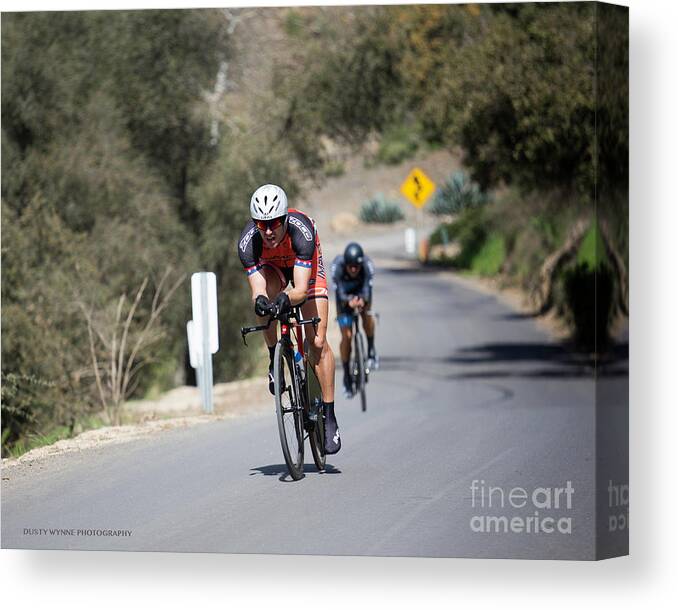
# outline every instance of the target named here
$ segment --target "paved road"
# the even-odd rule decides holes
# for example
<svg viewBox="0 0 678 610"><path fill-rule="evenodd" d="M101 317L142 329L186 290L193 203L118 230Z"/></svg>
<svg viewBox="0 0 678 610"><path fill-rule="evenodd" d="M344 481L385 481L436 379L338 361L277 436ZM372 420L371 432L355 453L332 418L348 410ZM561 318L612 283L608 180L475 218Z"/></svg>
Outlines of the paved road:
<svg viewBox="0 0 678 610"><path fill-rule="evenodd" d="M590 367L551 342L530 319L512 311L492 297L472 290L443 275L392 265L378 270L376 309L382 314L377 337L383 367L370 378L367 413L360 412L358 401L336 400L344 448L329 460L327 473L316 473L307 449L307 475L296 483L286 478L273 409L247 417L161 434L151 439L57 458L28 472L3 474L2 547L109 549L222 552L424 556L554 558L595 558L594 486L595 389ZM127 537L25 534L24 528L131 530ZM518 532L485 533L477 531L487 516L519 518ZM527 533L526 517L552 517L545 527L570 524L571 533ZM619 381L609 396L625 393L623 357L608 378ZM495 487L492 507L480 506L480 486ZM548 495L559 500L560 508L543 507ZM531 503L534 489L548 487L537 494L538 509ZM472 506L472 481L476 486L476 506ZM489 527L503 528L501 521L490 521Z"/></svg>

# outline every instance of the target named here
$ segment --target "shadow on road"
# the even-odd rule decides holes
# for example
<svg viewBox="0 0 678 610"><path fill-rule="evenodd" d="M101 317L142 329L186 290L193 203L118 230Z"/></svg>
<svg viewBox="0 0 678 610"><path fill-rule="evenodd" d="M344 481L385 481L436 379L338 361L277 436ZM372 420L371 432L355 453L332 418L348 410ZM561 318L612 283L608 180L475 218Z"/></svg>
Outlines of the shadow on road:
<svg viewBox="0 0 678 610"><path fill-rule="evenodd" d="M457 351L456 355L447 360L452 364L469 364L505 362L510 363L522 363L533 362L537 364L554 364L562 367L561 372L571 371L575 376L592 375L597 363L599 375L602 369L611 375L626 373L628 365L628 343L624 342L616 345L603 357L596 360L590 354L573 351L568 344L538 343L524 343L489 343L461 348ZM555 376L560 376L556 369ZM544 376L549 371L543 371Z"/></svg>
<svg viewBox="0 0 678 610"><path fill-rule="evenodd" d="M616 377L628 375L628 343L620 343L600 360L596 372L596 362L590 355L575 352L563 344L541 343L487 343L460 348L449 356L438 357L380 356L380 371L421 371L428 366L454 365L461 370L445 377L449 379L474 379L512 377L565 379L570 378L593 378L595 372L600 377ZM488 365L492 368L480 369L479 365ZM436 372L440 374L439 367ZM494 365L505 365L500 367Z"/></svg>
<svg viewBox="0 0 678 610"><path fill-rule="evenodd" d="M294 482L289 475L286 464L273 464L271 465L260 466L251 469L250 476L254 476L260 474L267 476L278 476L281 482ZM309 473L321 475L330 474L340 474L342 471L327 463L325 470L319 473L315 465L309 464L304 464L303 474L305 475Z"/></svg>
<svg viewBox="0 0 678 610"><path fill-rule="evenodd" d="M496 320L509 321L538 320L539 316L538 314L529 312L510 312L508 313L503 313L495 317Z"/></svg>
<svg viewBox="0 0 678 610"><path fill-rule="evenodd" d="M439 269L424 267L379 267L379 273L401 276L409 276L413 275L420 276L427 274L434 274L440 271Z"/></svg>
<svg viewBox="0 0 678 610"><path fill-rule="evenodd" d="M453 364L472 364L492 362L508 362L519 363L523 362L552 363L569 367L588 367L594 363L587 355L578 354L568 351L564 345L545 343L488 343L465 347L458 349L456 355L447 360Z"/></svg>

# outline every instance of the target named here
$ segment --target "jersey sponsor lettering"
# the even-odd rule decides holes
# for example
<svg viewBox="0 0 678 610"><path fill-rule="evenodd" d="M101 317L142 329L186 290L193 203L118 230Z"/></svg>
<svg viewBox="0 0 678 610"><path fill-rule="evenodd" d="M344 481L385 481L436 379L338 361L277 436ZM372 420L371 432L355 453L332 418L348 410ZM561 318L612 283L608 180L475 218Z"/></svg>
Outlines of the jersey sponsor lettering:
<svg viewBox="0 0 678 610"><path fill-rule="evenodd" d="M280 243L273 248L266 248L260 233L251 219L244 228L238 243L239 258L248 276L258 272L264 266L269 266L278 272L283 288L293 277L293 270L297 267L309 269L311 273L307 295L308 299L321 298L328 298L326 276L320 248L320 243L314 221L302 212L291 208L288 211L288 222L287 229Z"/></svg>
<svg viewBox="0 0 678 610"><path fill-rule="evenodd" d="M322 252L319 247L318 260L318 274L321 278L326 279L326 274L324 266L324 265Z"/></svg>
<svg viewBox="0 0 678 610"><path fill-rule="evenodd" d="M240 249L243 253L246 252L248 246L255 232L257 231L256 226L253 226L244 236L241 240L239 246Z"/></svg>
<svg viewBox="0 0 678 610"><path fill-rule="evenodd" d="M290 215L289 218L289 223L294 226L298 228L301 232L306 241L313 242L313 234L305 224L298 218L294 216Z"/></svg>

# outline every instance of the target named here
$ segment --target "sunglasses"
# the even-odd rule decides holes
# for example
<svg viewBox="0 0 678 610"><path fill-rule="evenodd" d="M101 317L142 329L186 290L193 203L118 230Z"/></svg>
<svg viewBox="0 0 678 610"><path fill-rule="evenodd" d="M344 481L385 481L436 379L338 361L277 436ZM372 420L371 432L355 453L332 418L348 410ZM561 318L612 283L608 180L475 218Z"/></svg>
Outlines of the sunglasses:
<svg viewBox="0 0 678 610"><path fill-rule="evenodd" d="M270 220L256 220L254 221L257 228L263 232L265 232L269 229L272 231L274 231L281 227L285 223L286 216Z"/></svg>

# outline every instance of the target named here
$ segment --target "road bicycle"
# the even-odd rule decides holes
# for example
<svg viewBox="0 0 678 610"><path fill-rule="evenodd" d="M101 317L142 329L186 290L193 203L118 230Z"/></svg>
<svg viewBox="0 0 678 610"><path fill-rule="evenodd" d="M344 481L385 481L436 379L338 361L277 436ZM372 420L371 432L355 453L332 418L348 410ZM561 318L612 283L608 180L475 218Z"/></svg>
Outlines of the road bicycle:
<svg viewBox="0 0 678 610"><path fill-rule="evenodd" d="M352 311L353 347L349 364L349 369L351 376L353 396L360 393L361 406L362 412L366 411L367 406L366 389L366 385L369 379L370 370L366 356L365 341L360 326L360 309L356 307Z"/></svg>
<svg viewBox="0 0 678 610"><path fill-rule="evenodd" d="M315 329L320 321L318 316L304 321L299 306L295 306L290 313L281 314L277 310L271 313L268 322L263 325L241 328L241 335L245 344L247 334L265 330L275 321L280 323L280 338L276 345L273 362L274 390L277 420L282 451L289 473L294 481L303 478L304 460L304 441L308 438L315 465L319 471L325 470L326 458L324 444L325 425L320 384L308 357L305 342L302 338L302 327L311 323Z"/></svg>

